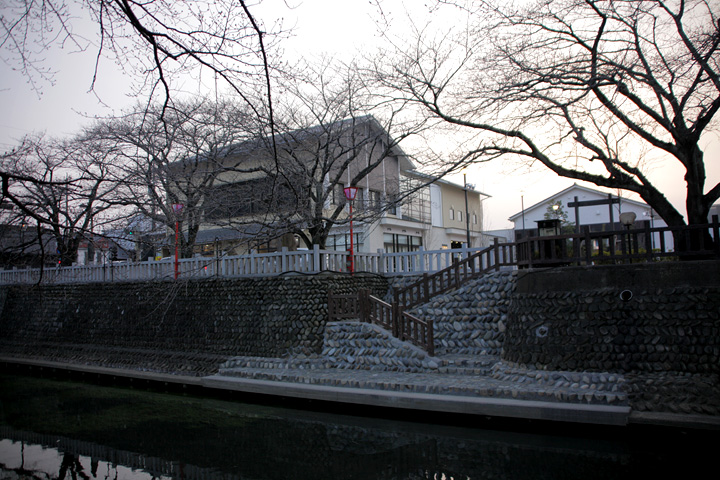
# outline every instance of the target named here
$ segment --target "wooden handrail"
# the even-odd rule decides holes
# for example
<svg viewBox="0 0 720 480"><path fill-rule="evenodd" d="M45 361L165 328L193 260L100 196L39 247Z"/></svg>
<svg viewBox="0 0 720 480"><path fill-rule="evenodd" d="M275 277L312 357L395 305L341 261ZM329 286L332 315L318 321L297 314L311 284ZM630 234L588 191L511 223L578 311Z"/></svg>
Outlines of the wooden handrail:
<svg viewBox="0 0 720 480"><path fill-rule="evenodd" d="M420 280L396 291L394 297L395 301L406 309L428 301L433 297L455 288L458 288L469 280L481 276L490 271L499 269L504 266L513 266L517 264L516 255L513 255L516 245L515 243L500 243L495 238L493 245L470 255L463 259L456 259L451 266L432 274L424 274Z"/></svg>

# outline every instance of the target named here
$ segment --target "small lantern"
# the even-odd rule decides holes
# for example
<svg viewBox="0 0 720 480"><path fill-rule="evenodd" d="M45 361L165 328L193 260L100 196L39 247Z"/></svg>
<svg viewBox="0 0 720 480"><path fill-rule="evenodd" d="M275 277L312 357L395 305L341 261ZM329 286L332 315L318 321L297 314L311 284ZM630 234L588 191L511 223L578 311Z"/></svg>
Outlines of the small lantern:
<svg viewBox="0 0 720 480"><path fill-rule="evenodd" d="M620 214L620 221L628 230L633 225L636 219L636 214L633 212L625 212Z"/></svg>
<svg viewBox="0 0 720 480"><path fill-rule="evenodd" d="M347 200L353 202L356 197L357 192L359 188L354 186L344 187L344 193L346 197Z"/></svg>

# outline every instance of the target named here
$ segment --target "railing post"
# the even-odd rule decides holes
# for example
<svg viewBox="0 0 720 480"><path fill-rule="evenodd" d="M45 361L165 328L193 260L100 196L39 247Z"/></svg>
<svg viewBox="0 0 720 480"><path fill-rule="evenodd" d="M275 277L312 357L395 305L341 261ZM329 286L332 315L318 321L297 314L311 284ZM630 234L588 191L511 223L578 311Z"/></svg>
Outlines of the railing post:
<svg viewBox="0 0 720 480"><path fill-rule="evenodd" d="M459 262L457 258L458 257L453 257L453 277L456 289L460 284L459 275Z"/></svg>
<svg viewBox="0 0 720 480"><path fill-rule="evenodd" d="M398 325L400 321L401 310L399 296L398 292L394 292L394 300L392 305L391 320L392 324L391 327L392 335L399 339L399 332Z"/></svg>
<svg viewBox="0 0 720 480"><path fill-rule="evenodd" d="M583 226L585 237L585 265L591 265L592 261L592 242L590 234L590 230L588 225Z"/></svg>
<svg viewBox="0 0 720 480"><path fill-rule="evenodd" d="M500 264L499 245L499 241L497 237L495 237L493 241L494 256L495 266L495 270L498 271L500 270Z"/></svg>
<svg viewBox="0 0 720 480"><path fill-rule="evenodd" d="M281 249L281 273L287 273L288 271L288 248L284 246Z"/></svg>
<svg viewBox="0 0 720 480"><path fill-rule="evenodd" d="M432 319L429 319L425 321L427 325L426 340L426 350L430 356L434 356L434 323Z"/></svg>
<svg viewBox="0 0 720 480"><path fill-rule="evenodd" d="M423 282L424 298L424 302L425 302L429 301L430 295L430 290L429 286L428 275L427 273L423 273Z"/></svg>
<svg viewBox="0 0 720 480"><path fill-rule="evenodd" d="M315 244L314 246L313 244L313 272L318 274L321 270L320 265L320 252L319 245Z"/></svg>

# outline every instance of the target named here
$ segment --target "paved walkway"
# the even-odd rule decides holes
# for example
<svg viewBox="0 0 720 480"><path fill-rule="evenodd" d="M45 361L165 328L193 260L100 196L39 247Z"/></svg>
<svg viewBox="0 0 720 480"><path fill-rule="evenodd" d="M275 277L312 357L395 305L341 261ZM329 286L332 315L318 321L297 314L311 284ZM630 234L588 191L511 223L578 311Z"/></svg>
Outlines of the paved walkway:
<svg viewBox="0 0 720 480"><path fill-rule="evenodd" d="M44 360L35 358L0 357L0 363L23 364L79 372L173 384L182 384L208 388L369 406L431 412L611 425L641 423L682 427L720 429L720 417L707 415L636 412L629 407L628 396L623 389L623 376L569 372L549 372L523 369L506 365L495 357L471 360L462 356L440 358L442 365L432 372L398 372L328 368L313 358L276 359L245 357L241 361L254 366L226 368L214 375L194 376Z"/></svg>
<svg viewBox="0 0 720 480"><path fill-rule="evenodd" d="M456 355L439 358L440 365L430 371L418 372L340 368L328 368L321 358L274 359L251 357L240 357L228 363L231 367L221 368L219 375L202 378L202 383L208 387L366 405L482 415L622 425L627 423L630 412L626 395L622 390L622 377L617 375L535 371L505 365L496 357L488 356L480 357Z"/></svg>

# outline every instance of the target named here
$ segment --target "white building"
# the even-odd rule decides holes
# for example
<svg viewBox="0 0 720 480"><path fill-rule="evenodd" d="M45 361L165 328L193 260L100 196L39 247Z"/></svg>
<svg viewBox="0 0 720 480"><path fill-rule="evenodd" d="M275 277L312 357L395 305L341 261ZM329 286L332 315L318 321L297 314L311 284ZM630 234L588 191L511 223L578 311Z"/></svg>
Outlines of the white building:
<svg viewBox="0 0 720 480"><path fill-rule="evenodd" d="M579 185L573 185L538 202L511 216L509 220L514 223L515 240L538 235L538 221L565 214L565 231L581 231L585 226L589 227L591 232L621 230L625 228L620 219L621 213L630 212L635 213L635 221L631 228L637 229L642 228L647 224L652 228L668 226L646 203L625 198ZM672 235L666 235L665 239L667 248L672 249ZM659 237L656 233L653 240L657 246ZM552 209L555 204L558 209Z"/></svg>
<svg viewBox="0 0 720 480"><path fill-rule="evenodd" d="M251 250L270 252L286 248L290 250L309 248L314 241L313 232L327 233L325 248L344 251L350 248L350 210L343 191L345 187L354 187L358 190L353 205L353 247L356 252L401 252L461 247L470 240L471 246L482 246L482 199L485 195L470 186L459 185L418 172L414 164L377 120L370 115L317 126L278 137L278 158L272 158L259 140L231 148L232 153L213 160L192 158L178 163L170 173L180 178L189 177L187 184L208 184L203 190L191 192L200 198L192 209L183 209L182 215L195 215L197 232L193 245L196 254L215 255L218 250L230 255L246 253ZM166 245L165 255L172 255L171 249ZM183 192L178 190L177 195L182 200ZM187 231L185 223L180 229Z"/></svg>

